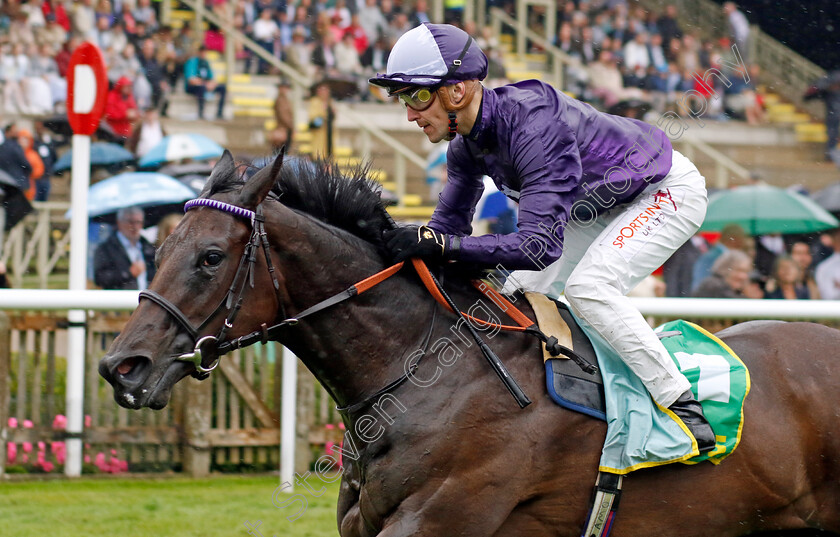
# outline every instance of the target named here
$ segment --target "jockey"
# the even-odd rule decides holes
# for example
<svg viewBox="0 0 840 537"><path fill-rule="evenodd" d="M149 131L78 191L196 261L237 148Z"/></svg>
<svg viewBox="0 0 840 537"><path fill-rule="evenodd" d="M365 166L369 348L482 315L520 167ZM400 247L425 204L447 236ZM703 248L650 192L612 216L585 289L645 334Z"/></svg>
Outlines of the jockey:
<svg viewBox="0 0 840 537"><path fill-rule="evenodd" d="M386 232L385 240L396 262L413 257L436 258L511 270L518 287L557 296L563 291L576 316L612 346L648 389L655 403L676 413L695 437L701 453L715 447L715 436L685 378L678 370L658 337L625 295L665 261L699 229L708 206L704 178L687 158L674 150L664 131L636 120L601 113L542 82L532 79L488 90L479 82L487 76L488 59L469 35L455 26L424 23L401 36L389 55L386 74L377 74L369 83L383 87L406 106L407 119L417 124L432 143L450 139L447 156L448 179L428 226L409 226ZM489 175L501 191L519 203L517 233L470 236L472 215L483 189L482 175Z"/></svg>

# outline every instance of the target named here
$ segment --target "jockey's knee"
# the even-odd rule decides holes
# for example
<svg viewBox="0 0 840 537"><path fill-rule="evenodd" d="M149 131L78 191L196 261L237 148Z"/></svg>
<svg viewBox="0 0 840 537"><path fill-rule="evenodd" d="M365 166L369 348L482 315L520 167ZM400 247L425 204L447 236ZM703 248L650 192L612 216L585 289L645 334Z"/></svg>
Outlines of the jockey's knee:
<svg viewBox="0 0 840 537"><path fill-rule="evenodd" d="M590 304L600 302L606 302L609 297L613 295L620 294L615 282L601 277L593 277L593 275L574 272L570 276L566 283L564 294L567 299L574 309L579 311L581 305L585 302Z"/></svg>

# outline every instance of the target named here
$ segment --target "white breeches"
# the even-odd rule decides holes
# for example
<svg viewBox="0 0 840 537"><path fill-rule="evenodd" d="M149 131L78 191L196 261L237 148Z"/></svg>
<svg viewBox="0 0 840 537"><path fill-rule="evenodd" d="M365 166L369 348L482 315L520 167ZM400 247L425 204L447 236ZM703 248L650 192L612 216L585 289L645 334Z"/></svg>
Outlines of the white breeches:
<svg viewBox="0 0 840 537"><path fill-rule="evenodd" d="M611 345L630 368L642 381L658 404L668 408L690 385L677 369L661 342L626 294L661 265L686 241L696 232L704 219L708 202L704 178L686 157L674 150L671 170L661 182L650 186L633 202L617 206L598 217L588 227L572 220L565 226L562 257L542 271L513 271L507 289L512 285L525 290L540 292L556 297L564 292L575 314L599 334Z"/></svg>

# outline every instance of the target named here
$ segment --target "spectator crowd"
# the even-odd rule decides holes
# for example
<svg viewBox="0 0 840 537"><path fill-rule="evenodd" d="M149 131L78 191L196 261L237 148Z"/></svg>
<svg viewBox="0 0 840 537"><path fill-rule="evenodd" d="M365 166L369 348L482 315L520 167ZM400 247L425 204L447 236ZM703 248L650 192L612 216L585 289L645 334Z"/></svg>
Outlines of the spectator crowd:
<svg viewBox="0 0 840 537"><path fill-rule="evenodd" d="M840 299L840 229L816 235L796 236L768 235L752 237L736 224L729 224L712 243L705 236L698 234L680 248L664 265L665 296L676 297L726 298L806 299Z"/></svg>

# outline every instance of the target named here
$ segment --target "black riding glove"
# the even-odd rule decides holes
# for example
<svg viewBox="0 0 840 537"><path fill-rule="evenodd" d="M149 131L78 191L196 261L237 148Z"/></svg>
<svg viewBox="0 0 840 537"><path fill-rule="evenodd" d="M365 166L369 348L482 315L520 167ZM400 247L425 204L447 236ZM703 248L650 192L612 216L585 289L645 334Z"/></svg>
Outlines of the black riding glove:
<svg viewBox="0 0 840 537"><path fill-rule="evenodd" d="M451 257L451 241L447 235L437 232L426 226L416 226L412 225L382 232L387 249L395 263L416 257L439 259Z"/></svg>

